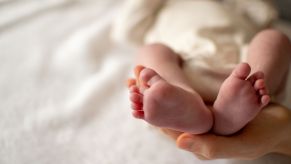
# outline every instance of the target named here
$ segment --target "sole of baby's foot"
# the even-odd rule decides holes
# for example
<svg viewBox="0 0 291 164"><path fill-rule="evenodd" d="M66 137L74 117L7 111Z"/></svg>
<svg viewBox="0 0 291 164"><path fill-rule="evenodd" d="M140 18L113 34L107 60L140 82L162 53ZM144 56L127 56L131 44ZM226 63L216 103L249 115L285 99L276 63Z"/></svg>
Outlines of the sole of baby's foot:
<svg viewBox="0 0 291 164"><path fill-rule="evenodd" d="M142 111L143 113L142 118L149 123L155 126L180 131L196 134L204 133L208 131L212 126L213 121L211 112L206 107L203 102L199 95L194 92L190 92L183 89L177 86L172 85L166 81L158 74L152 69L146 68L137 67L135 70L137 78L139 85L131 88L132 91L131 98L133 105L132 107L134 111Z"/></svg>
<svg viewBox="0 0 291 164"><path fill-rule="evenodd" d="M213 107L214 107L213 111L215 119L214 124L213 131L218 134L223 135L229 135L234 133L240 130L258 114L264 106L266 106L270 100L270 97L267 90L265 86L264 77L263 72L257 72L253 74L248 78L251 70L250 66L246 63L242 63L237 66L233 71L229 77L224 81L220 89L216 100Z"/></svg>

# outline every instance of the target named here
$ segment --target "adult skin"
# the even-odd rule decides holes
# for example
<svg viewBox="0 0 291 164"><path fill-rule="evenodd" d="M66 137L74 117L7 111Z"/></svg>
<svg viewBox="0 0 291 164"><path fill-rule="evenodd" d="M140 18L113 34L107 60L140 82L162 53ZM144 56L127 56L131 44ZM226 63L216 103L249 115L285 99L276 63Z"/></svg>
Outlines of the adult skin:
<svg viewBox="0 0 291 164"><path fill-rule="evenodd" d="M287 155L291 157L291 110L289 110L285 107L280 105L275 104L271 104L261 111L259 115L243 129L239 132L231 136L220 136L210 133L205 134L201 135L196 135L178 132L167 129L162 129L162 131L168 135L176 140L177 146L196 155L199 159L208 160L225 158L226 159L255 159L263 156L269 153L278 153Z"/></svg>

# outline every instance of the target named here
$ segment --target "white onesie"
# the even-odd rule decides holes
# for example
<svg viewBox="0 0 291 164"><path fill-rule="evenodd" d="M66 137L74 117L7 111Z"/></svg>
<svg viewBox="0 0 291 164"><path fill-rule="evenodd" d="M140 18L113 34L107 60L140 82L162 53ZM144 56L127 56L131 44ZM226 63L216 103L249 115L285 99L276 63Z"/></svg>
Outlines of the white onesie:
<svg viewBox="0 0 291 164"><path fill-rule="evenodd" d="M276 15L275 11L269 4L264 1L255 1L260 7L265 7L261 14L257 12L254 19L250 18L252 11L246 11L241 7L245 4L247 8L250 3L254 1L247 0L233 0L229 3L212 0L128 0L122 16L117 20L113 34L116 40L123 42L128 41L137 45L151 43L162 43L170 47L181 56L184 62L183 69L191 82L192 86L204 99L209 98L209 102L215 100L218 91L221 84L230 73L236 64L245 60L246 48L254 34L264 26L271 22Z"/></svg>

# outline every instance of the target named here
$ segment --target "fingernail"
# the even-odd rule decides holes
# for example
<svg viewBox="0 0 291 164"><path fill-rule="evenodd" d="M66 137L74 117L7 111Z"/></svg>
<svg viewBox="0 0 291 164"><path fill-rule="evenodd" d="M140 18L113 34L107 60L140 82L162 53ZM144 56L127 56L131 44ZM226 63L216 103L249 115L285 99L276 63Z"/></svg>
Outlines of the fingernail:
<svg viewBox="0 0 291 164"><path fill-rule="evenodd" d="M179 147L186 150L190 150L192 147L193 143L193 139L191 138L184 138L180 140L178 144Z"/></svg>

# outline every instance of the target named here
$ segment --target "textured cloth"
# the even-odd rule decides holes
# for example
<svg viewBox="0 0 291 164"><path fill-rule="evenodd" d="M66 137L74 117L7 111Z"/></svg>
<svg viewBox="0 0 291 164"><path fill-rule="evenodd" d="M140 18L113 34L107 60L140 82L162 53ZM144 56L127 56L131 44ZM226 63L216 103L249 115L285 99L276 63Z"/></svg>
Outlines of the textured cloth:
<svg viewBox="0 0 291 164"><path fill-rule="evenodd" d="M200 162L190 153L177 149L174 142L155 129L150 128L143 122L132 118L128 93L124 82L131 72L134 54L132 50L115 46L111 41L109 36L111 23L120 7L120 0L44 0L0 0L0 124L0 164L150 164L159 164L163 163L172 164L182 163L186 164L199 163L207 164L211 162Z"/></svg>
<svg viewBox="0 0 291 164"><path fill-rule="evenodd" d="M157 42L166 44L179 54L180 54L184 62L183 69L188 78L191 82L193 88L203 97L211 97L211 101L215 99L220 86L224 79L228 76L235 65L241 62L241 56L243 49L247 44L252 36L257 30L248 26L250 23L240 15L236 15L231 9L228 9L219 2L206 0L200 1L183 0L181 1L168 1L160 10L155 20L156 21L146 36L145 43L153 43Z"/></svg>
<svg viewBox="0 0 291 164"><path fill-rule="evenodd" d="M166 0L156 3L156 7L149 1L141 0L137 1L129 0L125 7L124 12L117 21L114 35L117 41L127 41L139 45L151 43L162 43L170 47L181 56L184 62L183 69L193 88L207 101L214 101L218 93L221 84L237 64L246 60L246 53L248 45L250 41L258 31L271 24L277 16L275 8L266 0L247 1L243 0L224 0L223 2L212 0ZM283 92L276 101L282 103L284 100ZM143 28L142 34L140 30L144 25L147 21L147 28ZM131 34L136 37L133 38ZM148 4L151 4L150 8Z"/></svg>
<svg viewBox="0 0 291 164"><path fill-rule="evenodd" d="M143 122L132 118L130 111L130 103L128 99L128 92L123 83L131 73L134 50L113 44L110 38L111 23L117 17L121 1L117 0L0 0L0 122L0 164L150 164L176 164L180 163L187 164L210 164L241 163L237 161L220 160L212 161L199 161L190 153L177 149L174 142ZM268 156L262 159L245 163L270 163L275 156ZM278 158L276 162L280 163L287 159Z"/></svg>

